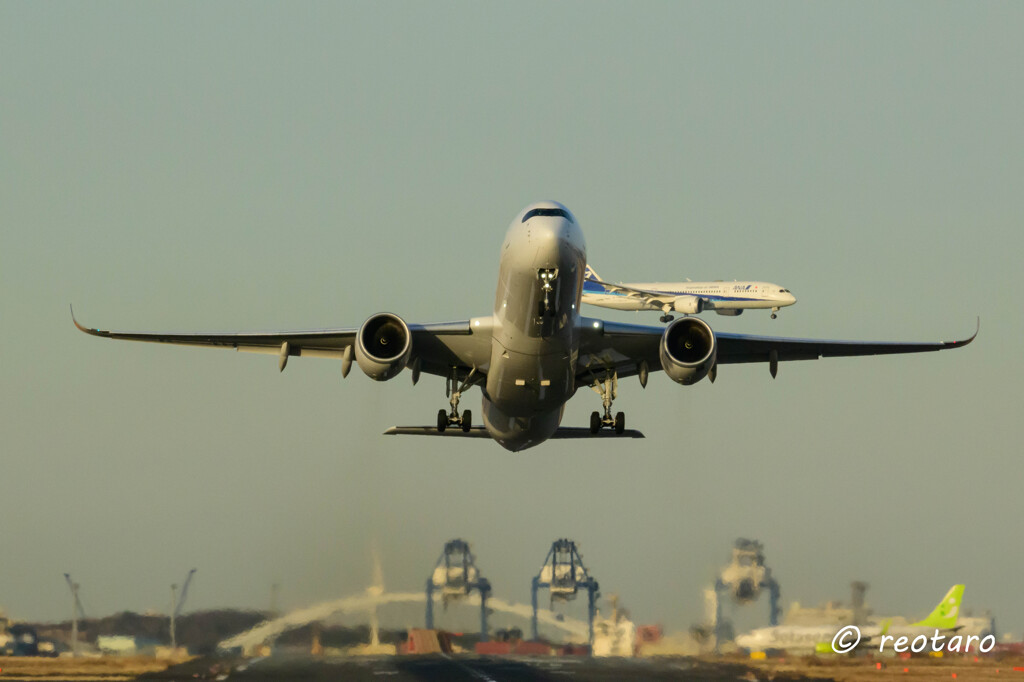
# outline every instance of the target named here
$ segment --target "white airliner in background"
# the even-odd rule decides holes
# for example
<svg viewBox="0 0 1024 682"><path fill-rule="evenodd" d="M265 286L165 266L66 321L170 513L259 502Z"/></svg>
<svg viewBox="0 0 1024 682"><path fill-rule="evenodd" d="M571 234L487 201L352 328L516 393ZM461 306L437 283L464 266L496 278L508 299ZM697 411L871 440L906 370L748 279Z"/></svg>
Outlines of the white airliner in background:
<svg viewBox="0 0 1024 682"><path fill-rule="evenodd" d="M772 283L756 281L666 282L615 284L602 280L588 263L586 270L582 302L611 309L636 311L643 310L657 310L663 312L660 322L670 322L674 317L668 313L698 314L706 310L713 310L721 315L734 316L741 315L744 309L772 309L771 318L775 319L780 308L795 304L796 299L789 290Z"/></svg>
<svg viewBox="0 0 1024 682"><path fill-rule="evenodd" d="M85 333L106 338L225 348L277 356L280 370L294 356L330 358L346 377L354 360L366 376L378 381L389 380L409 367L413 385L423 372L445 377L451 410L439 409L436 426L393 427L388 434L460 436L491 438L510 451L533 447L551 438L581 438L597 434L642 437L639 432L625 430L625 414L610 412L621 379L635 375L644 387L650 373L661 369L674 381L687 386L708 377L713 381L719 364L766 362L774 378L780 361L933 351L966 346L975 336L960 341L915 343L836 341L778 338L714 332L700 317L684 317L664 328L602 321L579 314L587 259L583 232L575 218L563 204L547 200L525 207L513 220L499 251L497 290L491 314L438 324L407 324L400 316L385 312L372 315L359 327L289 331L217 333L168 333L107 331L74 323ZM590 387L601 397L605 413L592 412L589 429L560 427L565 404L582 387ZM459 397L474 385L481 388L483 427L473 427L470 409L459 415ZM417 275L418 286L426 280Z"/></svg>
<svg viewBox="0 0 1024 682"><path fill-rule="evenodd" d="M782 625L757 629L734 638L737 646L752 651L784 650L794 652L807 652L828 653L833 651L832 644L833 639L844 625L832 625L810 626ZM944 635L957 630L964 585L960 584L953 586L925 619L905 626L892 626L887 622L880 625L866 625L859 628L863 645L880 646L882 636L887 636L889 644L900 637L912 638L922 635L930 637L937 631Z"/></svg>

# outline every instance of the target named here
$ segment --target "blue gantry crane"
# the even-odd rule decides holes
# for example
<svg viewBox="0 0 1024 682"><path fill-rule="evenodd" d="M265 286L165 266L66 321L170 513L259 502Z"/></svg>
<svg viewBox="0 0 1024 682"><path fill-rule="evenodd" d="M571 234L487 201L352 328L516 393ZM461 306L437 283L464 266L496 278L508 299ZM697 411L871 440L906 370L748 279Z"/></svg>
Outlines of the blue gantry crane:
<svg viewBox="0 0 1024 682"><path fill-rule="evenodd" d="M766 565L763 546L759 541L742 538L735 540L731 563L722 569L715 583L714 590L714 611L712 627L715 638L715 647L716 653L722 643L732 638L731 626L723 616L722 607L723 601L729 599L742 606L757 599L763 590L767 590L769 595L769 622L772 627L778 625L782 610L780 605L781 591L780 585Z"/></svg>
<svg viewBox="0 0 1024 682"><path fill-rule="evenodd" d="M532 614L532 637L535 641L539 638L537 617L538 609L538 589L548 588L551 602L572 600L580 589L586 589L588 596L588 611L589 643L593 645L594 635L594 620L596 613L596 603L599 596L599 584L588 572L574 541L563 538L554 541L537 575L533 577L531 586Z"/></svg>
<svg viewBox="0 0 1024 682"><path fill-rule="evenodd" d="M468 543L460 539L454 539L445 543L443 551L426 583L426 608L425 625L427 629L434 629L433 598L435 592L440 592L445 609L449 601L457 600L468 595L475 590L480 594L480 641L488 641L487 600L491 592L491 585L486 578L481 577Z"/></svg>

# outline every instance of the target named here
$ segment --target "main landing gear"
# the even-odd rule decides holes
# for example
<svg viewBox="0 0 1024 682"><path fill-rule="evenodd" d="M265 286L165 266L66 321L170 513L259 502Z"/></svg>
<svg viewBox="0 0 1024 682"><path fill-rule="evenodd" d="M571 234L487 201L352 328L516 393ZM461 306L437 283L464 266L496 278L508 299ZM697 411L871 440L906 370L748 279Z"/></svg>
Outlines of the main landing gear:
<svg viewBox="0 0 1024 682"><path fill-rule="evenodd" d="M659 319L661 323L666 323L671 322L675 317L668 313L673 309L670 305L665 305L662 307L663 315Z"/></svg>
<svg viewBox="0 0 1024 682"><path fill-rule="evenodd" d="M453 368L451 374L446 380L446 397L450 397L451 413L443 409L439 410L437 416L437 432L444 432L449 425L458 425L463 432L469 432L472 424L472 415L471 410L465 410L460 417L458 410L461 394L467 389L473 385L473 379L477 368L473 367L460 384L457 368Z"/></svg>
<svg viewBox="0 0 1024 682"><path fill-rule="evenodd" d="M595 378L590 388L601 396L604 408L603 416L595 410L590 416L590 432L595 435L604 427L613 428L616 434L622 434L625 429L625 417L623 412L618 412L613 419L611 411L612 403L617 396L617 372L609 372L602 381Z"/></svg>

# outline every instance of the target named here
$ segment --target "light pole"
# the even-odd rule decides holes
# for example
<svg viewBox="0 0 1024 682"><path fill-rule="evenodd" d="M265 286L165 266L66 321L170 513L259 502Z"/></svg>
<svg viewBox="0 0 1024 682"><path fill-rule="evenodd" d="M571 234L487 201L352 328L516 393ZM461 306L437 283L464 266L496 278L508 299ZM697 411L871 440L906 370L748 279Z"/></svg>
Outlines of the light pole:
<svg viewBox="0 0 1024 682"><path fill-rule="evenodd" d="M64 575L72 593L72 622L71 643L72 657L78 656L78 622L81 610L78 592L80 584L73 582L69 574L65 573Z"/></svg>
<svg viewBox="0 0 1024 682"><path fill-rule="evenodd" d="M172 650L176 649L176 637L175 626L177 603L177 584L172 584L171 587L170 623L170 645Z"/></svg>

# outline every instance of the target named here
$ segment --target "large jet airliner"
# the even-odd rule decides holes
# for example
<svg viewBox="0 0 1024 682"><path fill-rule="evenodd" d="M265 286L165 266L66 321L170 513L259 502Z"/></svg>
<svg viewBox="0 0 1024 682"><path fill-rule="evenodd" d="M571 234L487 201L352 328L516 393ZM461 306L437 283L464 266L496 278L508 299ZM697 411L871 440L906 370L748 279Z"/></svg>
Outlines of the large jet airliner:
<svg viewBox="0 0 1024 682"><path fill-rule="evenodd" d="M782 650L827 653L832 652L832 640L843 626L834 625L808 626L782 625L757 629L735 638L737 646L752 651ZM862 643L878 647L882 636L888 637L886 642L891 645L894 640L904 636L910 639L923 635L929 638L937 632L944 635L956 630L964 588L963 583L953 586L925 619L905 626L891 626L891 621L878 625L869 625L859 628Z"/></svg>
<svg viewBox="0 0 1024 682"><path fill-rule="evenodd" d="M674 311L686 314L697 314L707 310L713 310L721 315L738 316L746 309L772 309L771 318L775 319L780 308L794 304L796 300L790 291L772 283L756 281L668 282L613 284L602 280L588 263L584 280L582 301L592 305L621 310L662 310L661 322L671 322L674 318L669 313Z"/></svg>
<svg viewBox="0 0 1024 682"><path fill-rule="evenodd" d="M278 356L282 371L290 357L320 357L338 360L344 377L354 361L367 376L377 381L389 380L408 367L414 385L423 372L445 377L451 410L438 410L436 427L394 427L385 433L402 434L489 437L510 451L524 450L552 438L577 438L597 434L642 437L639 432L625 430L625 414L610 412L619 380L635 375L644 387L651 371L663 370L674 381L687 386L708 377L713 381L719 364L766 362L774 378L780 361L941 350L966 345L977 335L954 342L912 343L804 340L717 333L699 317L682 317L665 328L609 322L581 316L580 308L587 257L583 232L571 212L559 202L547 201L526 206L514 219L501 245L494 313L461 321L432 324L408 324L396 314L384 312L371 315L360 327L316 330L227 333L166 333L107 331L75 324L87 334L117 339L228 348ZM580 387L590 386L601 397L605 412L592 412L589 429L559 427L566 403ZM459 415L459 399L472 385L481 387L483 428L473 427L470 409Z"/></svg>

